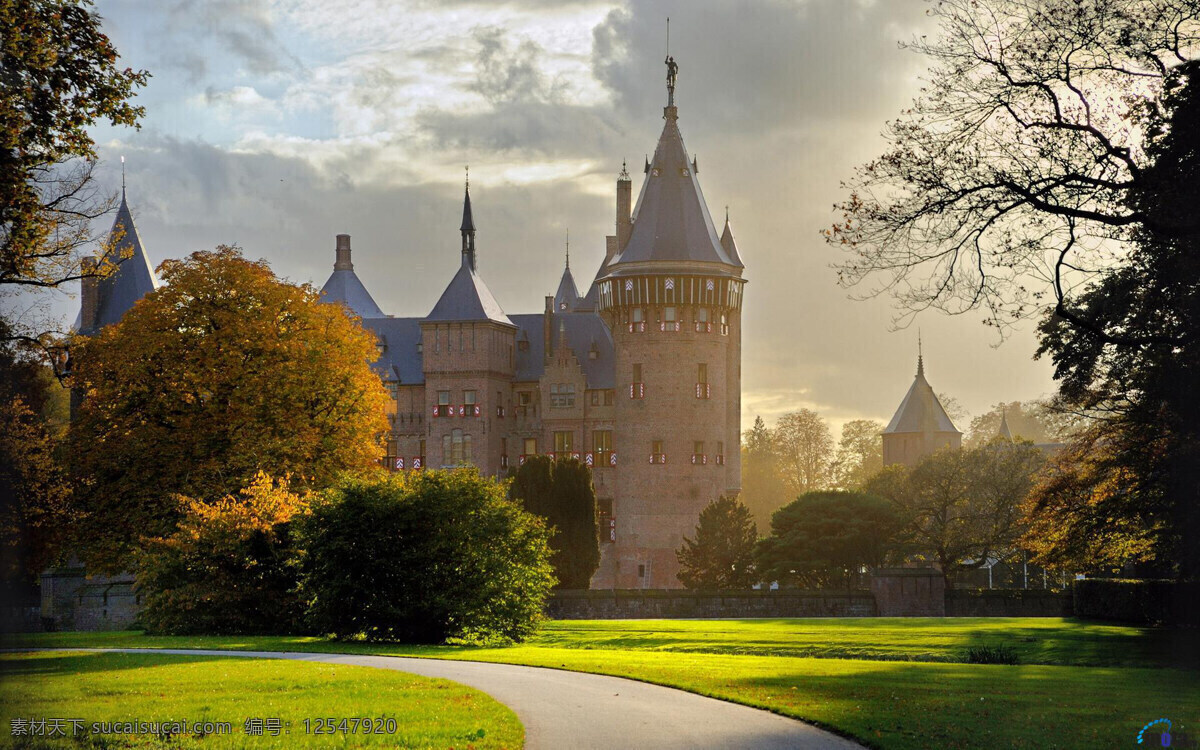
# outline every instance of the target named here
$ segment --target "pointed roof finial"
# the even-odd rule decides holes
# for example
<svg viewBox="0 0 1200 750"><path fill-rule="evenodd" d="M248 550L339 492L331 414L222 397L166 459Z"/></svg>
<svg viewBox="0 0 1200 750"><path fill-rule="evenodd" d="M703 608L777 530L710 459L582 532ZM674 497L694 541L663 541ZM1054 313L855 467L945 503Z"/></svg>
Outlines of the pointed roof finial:
<svg viewBox="0 0 1200 750"><path fill-rule="evenodd" d="M465 165L464 170L465 168L465 186L468 191L469 189L469 165Z"/></svg>
<svg viewBox="0 0 1200 750"><path fill-rule="evenodd" d="M730 220L729 209L728 203L727 205L726 203L725 210L725 222L728 226Z"/></svg>
<svg viewBox="0 0 1200 750"><path fill-rule="evenodd" d="M566 231L566 269L569 270L569 227Z"/></svg>
<svg viewBox="0 0 1200 750"><path fill-rule="evenodd" d="M467 177L465 183L463 218L460 228L460 232L467 233L473 233L476 231L473 222L473 217L469 189L469 167L467 167Z"/></svg>
<svg viewBox="0 0 1200 750"><path fill-rule="evenodd" d="M619 175L619 180L623 180L628 181L630 178L627 168L627 160L623 159L622 167L621 171Z"/></svg>
<svg viewBox="0 0 1200 750"><path fill-rule="evenodd" d="M924 377L923 358L921 332L919 328L918 335L918 362L917 377Z"/></svg>
<svg viewBox="0 0 1200 750"><path fill-rule="evenodd" d="M122 199L125 200L126 185L125 162L125 156L121 155L120 159L121 163L122 175Z"/></svg>

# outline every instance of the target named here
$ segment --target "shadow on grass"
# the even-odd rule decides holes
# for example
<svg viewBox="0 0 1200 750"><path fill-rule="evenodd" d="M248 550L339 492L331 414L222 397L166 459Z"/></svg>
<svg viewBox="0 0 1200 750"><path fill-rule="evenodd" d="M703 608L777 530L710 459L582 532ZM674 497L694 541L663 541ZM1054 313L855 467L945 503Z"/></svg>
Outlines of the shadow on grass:
<svg viewBox="0 0 1200 750"><path fill-rule="evenodd" d="M190 664L212 661L226 661L240 657L232 657L150 654L41 652L14 652L0 657L0 681L18 680L23 677L70 674L75 675L112 672L135 669L144 669L162 665L183 663Z"/></svg>

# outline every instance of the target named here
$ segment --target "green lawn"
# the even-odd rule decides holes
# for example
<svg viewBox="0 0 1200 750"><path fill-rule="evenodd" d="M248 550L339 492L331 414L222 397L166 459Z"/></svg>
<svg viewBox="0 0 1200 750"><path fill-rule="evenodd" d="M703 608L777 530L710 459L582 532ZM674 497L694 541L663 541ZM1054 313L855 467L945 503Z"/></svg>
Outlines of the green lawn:
<svg viewBox="0 0 1200 750"><path fill-rule="evenodd" d="M310 637L152 637L130 632L41 634L8 638L6 645L213 648L371 653L517 663L631 677L764 708L811 721L879 748L1085 748L1131 746L1142 724L1163 716L1171 718L1177 731L1200 736L1200 672L1182 668L1187 650L1195 650L1198 634L1081 623L1062 619L870 619L835 619L712 621L550 621L530 643L506 648L420 647L387 644L341 643ZM966 647L983 644L1014 646L1023 662L1017 666L959 664Z"/></svg>
<svg viewBox="0 0 1200 750"><path fill-rule="evenodd" d="M366 667L232 658L54 652L26 654L0 654L0 747L79 747L284 748L297 747L521 748L524 731L515 714L483 693L452 682ZM148 735L89 734L94 722L180 722L229 722L232 734L182 735L167 741ZM21 743L24 738L12 735L13 718L83 719L77 739ZM317 734L315 722L305 727L304 720L330 716L367 719L384 732L367 734L361 722L356 733ZM244 721L251 718L280 720L280 735L247 735ZM394 733L388 733L387 719L395 720ZM74 727L64 722L63 729L69 734Z"/></svg>

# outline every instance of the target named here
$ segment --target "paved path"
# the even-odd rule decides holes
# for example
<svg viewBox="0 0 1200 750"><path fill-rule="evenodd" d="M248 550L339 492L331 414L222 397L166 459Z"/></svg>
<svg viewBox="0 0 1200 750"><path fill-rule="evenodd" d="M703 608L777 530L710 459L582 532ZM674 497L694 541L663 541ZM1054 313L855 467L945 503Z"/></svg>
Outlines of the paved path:
<svg viewBox="0 0 1200 750"><path fill-rule="evenodd" d="M534 667L477 662L343 654L176 649L29 649L34 650L89 651L283 659L386 668L414 674L447 679L479 689L512 709L524 725L528 750L564 750L653 748L657 750L720 748L755 750L862 750L858 744L801 722L763 711L678 690L615 677Z"/></svg>

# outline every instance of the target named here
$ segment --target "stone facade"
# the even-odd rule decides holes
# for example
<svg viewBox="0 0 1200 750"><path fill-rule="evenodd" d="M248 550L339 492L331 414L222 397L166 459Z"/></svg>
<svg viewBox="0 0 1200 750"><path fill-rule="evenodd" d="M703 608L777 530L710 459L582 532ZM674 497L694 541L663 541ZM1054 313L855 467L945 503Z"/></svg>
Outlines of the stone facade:
<svg viewBox="0 0 1200 750"><path fill-rule="evenodd" d="M678 127L678 108L664 108L665 124L636 206L632 206L632 180L624 169L617 180L615 234L606 238L606 255L584 295L577 290L568 259L557 293L545 297L541 313L507 315L495 300L478 270L475 226L468 183L464 198L461 265L431 312L423 318L381 317L372 297L354 273L348 235L338 235L334 271L323 289L325 301L345 304L377 335L381 355L376 367L393 398L389 410L392 427L386 464L394 470L471 466L488 476L505 476L533 454L580 459L591 467L601 514L602 560L592 587L679 588L675 551L695 528L701 509L721 495L740 492L740 426L742 265L727 215L723 233L713 224Z"/></svg>
<svg viewBox="0 0 1200 750"><path fill-rule="evenodd" d="M962 434L953 424L925 376L923 358L919 354L917 372L909 390L882 435L883 462L885 466L896 464L915 466L920 459L937 451L948 448L957 449L961 447Z"/></svg>

